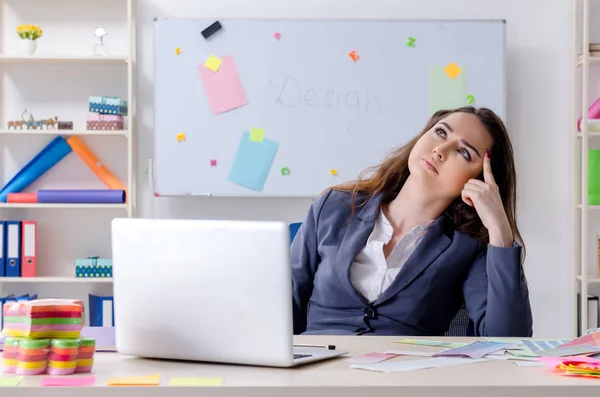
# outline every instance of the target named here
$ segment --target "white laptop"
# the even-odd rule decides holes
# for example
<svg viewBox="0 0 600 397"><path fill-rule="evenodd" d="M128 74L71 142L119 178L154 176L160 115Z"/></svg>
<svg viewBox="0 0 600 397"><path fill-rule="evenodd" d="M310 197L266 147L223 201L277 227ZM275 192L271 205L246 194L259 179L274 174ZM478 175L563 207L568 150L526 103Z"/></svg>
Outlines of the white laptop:
<svg viewBox="0 0 600 397"><path fill-rule="evenodd" d="M114 309L117 351L121 354L142 357L282 367L289 367L339 356L348 353L331 348L293 346L292 289L289 230L287 224L279 222L144 219L113 219L112 236L114 290Z"/></svg>

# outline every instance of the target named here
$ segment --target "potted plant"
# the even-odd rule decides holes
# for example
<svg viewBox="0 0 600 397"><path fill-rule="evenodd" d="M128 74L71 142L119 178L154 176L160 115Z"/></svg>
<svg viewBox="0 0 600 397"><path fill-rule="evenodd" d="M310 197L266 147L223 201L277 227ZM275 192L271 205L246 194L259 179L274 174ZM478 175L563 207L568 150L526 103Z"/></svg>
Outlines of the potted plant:
<svg viewBox="0 0 600 397"><path fill-rule="evenodd" d="M37 39L41 37L43 33L42 29L39 26L33 25L24 24L17 27L17 33L22 40L24 51L27 55L31 55L35 54L37 45Z"/></svg>

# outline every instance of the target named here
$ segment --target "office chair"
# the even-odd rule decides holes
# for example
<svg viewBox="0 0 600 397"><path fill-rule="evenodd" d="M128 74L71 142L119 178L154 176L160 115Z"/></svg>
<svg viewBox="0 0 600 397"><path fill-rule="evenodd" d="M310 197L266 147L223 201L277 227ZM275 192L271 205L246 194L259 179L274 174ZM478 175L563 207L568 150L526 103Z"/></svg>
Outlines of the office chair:
<svg viewBox="0 0 600 397"><path fill-rule="evenodd" d="M449 325L449 329L445 332L444 336L462 337L469 336L474 336L474 326L472 322L468 316L464 302L462 306L459 310ZM297 222L289 224L290 236L290 244L292 243L299 229L302 224L301 222Z"/></svg>

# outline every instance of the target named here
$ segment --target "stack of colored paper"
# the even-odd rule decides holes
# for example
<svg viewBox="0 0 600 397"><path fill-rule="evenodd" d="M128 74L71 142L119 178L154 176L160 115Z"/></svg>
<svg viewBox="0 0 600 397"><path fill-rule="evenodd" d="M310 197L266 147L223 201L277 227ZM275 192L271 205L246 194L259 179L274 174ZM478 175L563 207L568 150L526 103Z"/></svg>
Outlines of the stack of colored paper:
<svg viewBox="0 0 600 397"><path fill-rule="evenodd" d="M558 373L569 376L600 378L600 360L594 358L583 356L578 356L576 357L561 358L555 357L544 357L539 360L552 368Z"/></svg>
<svg viewBox="0 0 600 397"><path fill-rule="evenodd" d="M2 333L7 336L31 338L33 339L48 338L78 338L81 330L84 325L85 314L84 313L84 305L82 301L58 299L43 299L23 302L14 302L6 303L3 308L4 322L4 326Z"/></svg>
<svg viewBox="0 0 600 397"><path fill-rule="evenodd" d="M23 375L37 375L41 374L62 375L77 373L91 372L94 360L95 344L95 338L69 339L36 339L7 337L5 343L5 349L3 353L3 373L15 373Z"/></svg>
<svg viewBox="0 0 600 397"><path fill-rule="evenodd" d="M6 338L4 342L2 366L5 373L16 373L17 363L17 356L19 348L19 338Z"/></svg>
<svg viewBox="0 0 600 397"><path fill-rule="evenodd" d="M18 342L17 364L16 373L22 375L37 375L46 373L47 367L47 358L49 350L50 340L48 339L23 339Z"/></svg>

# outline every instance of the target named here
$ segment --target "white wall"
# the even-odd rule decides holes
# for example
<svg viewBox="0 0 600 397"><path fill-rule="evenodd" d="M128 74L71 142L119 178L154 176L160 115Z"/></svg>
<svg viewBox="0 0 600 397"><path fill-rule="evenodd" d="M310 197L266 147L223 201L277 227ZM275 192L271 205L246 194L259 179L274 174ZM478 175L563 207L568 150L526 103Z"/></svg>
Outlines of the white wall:
<svg viewBox="0 0 600 397"><path fill-rule="evenodd" d="M508 72L508 125L516 153L519 179L519 224L527 246L528 253L526 266L534 312L535 334L540 337L571 337L571 259L572 255L571 220L572 140L569 135L573 128L571 117L571 6L569 1L527 0L492 0L483 2L479 0L307 0L301 1L249 0L138 0L138 63L137 68L138 128L137 132L138 200L139 215L143 217L213 218L262 219L291 221L302 220L311 200L166 198L154 199L143 173L147 159L153 153L153 17L214 17L370 18L503 18L507 20ZM64 220L62 214L46 214L56 233L62 233L63 227L72 227L78 233L64 232L65 238L77 238L78 245L62 244L57 250L47 249L47 254L59 258L62 266L68 266L69 258L84 251L81 247L92 247L103 254L109 253L107 222L114 214L96 215L99 228L90 229L86 214L76 213ZM98 142L110 160L119 161L109 153L112 146ZM10 2L27 3L29 7L41 4L30 0L4 0ZM35 96L34 87L30 86L19 95ZM41 83L40 90L53 86L54 82ZM63 166L64 175L78 172ZM19 96L17 88L12 86L10 94ZM593 33L600 41L600 29ZM107 6L120 7L112 0ZM6 94L0 100L7 101L11 97ZM83 26L75 26L80 32ZM28 153L34 149L25 147Z"/></svg>

